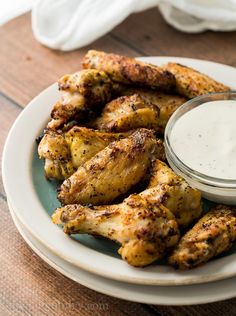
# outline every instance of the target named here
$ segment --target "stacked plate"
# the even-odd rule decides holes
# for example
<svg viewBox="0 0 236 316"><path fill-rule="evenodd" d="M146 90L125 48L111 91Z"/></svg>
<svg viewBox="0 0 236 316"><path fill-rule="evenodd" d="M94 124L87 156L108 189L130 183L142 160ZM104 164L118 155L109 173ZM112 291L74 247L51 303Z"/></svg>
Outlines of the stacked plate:
<svg viewBox="0 0 236 316"><path fill-rule="evenodd" d="M56 185L45 180L43 169L43 162L38 159L36 139L42 132L49 118L52 105L56 102L59 97L56 84L49 87L33 100L20 115L11 130L7 139L3 156L3 180L8 199L9 208L15 224L23 238L36 253L51 266L73 280L97 291L120 298L151 304L175 305L196 304L216 301L236 296L236 248L225 256L210 262L204 266L185 272L179 272L163 264L157 264L141 269L131 267L119 258L116 245L108 241L90 236L82 235L71 238L65 235L60 227L55 226L51 221L50 215L59 204L56 198ZM206 61L182 58L166 57L151 57L141 59L159 65L170 61L182 63L208 74L214 78L236 89L236 69L231 67Z"/></svg>

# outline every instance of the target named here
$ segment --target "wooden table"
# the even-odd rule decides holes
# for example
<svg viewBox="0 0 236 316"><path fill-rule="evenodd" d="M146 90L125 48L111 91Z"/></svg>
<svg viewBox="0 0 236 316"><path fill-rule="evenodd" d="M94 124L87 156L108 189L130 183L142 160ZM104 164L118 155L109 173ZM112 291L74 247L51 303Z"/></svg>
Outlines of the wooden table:
<svg viewBox="0 0 236 316"><path fill-rule="evenodd" d="M0 30L0 129L0 152L2 152L3 145L9 129L15 119L30 100L46 87L57 80L61 75L78 70L80 66L81 58L88 49L92 48L134 56L140 55L145 56L151 55L193 57L220 62L236 66L236 32L222 33L207 32L195 35L181 33L173 29L165 23L157 10L153 9L145 12L133 15L107 35L98 40L88 47L68 53L54 51L44 47L34 40L31 30L29 14L24 15L4 25ZM236 299L205 305L181 307L170 307L156 306L134 303L109 297L88 289L68 279L52 269L37 256L32 251L24 242L15 227L9 214L2 182L0 182L0 307L0 316L15 315L27 316L32 315L120 315L208 315L236 315ZM98 302L106 308L90 308L94 302Z"/></svg>

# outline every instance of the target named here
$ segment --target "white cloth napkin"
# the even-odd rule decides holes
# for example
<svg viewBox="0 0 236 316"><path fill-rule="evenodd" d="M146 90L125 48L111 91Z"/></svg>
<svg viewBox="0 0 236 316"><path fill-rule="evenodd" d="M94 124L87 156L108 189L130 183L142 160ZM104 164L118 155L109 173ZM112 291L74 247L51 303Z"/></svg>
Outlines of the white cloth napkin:
<svg viewBox="0 0 236 316"><path fill-rule="evenodd" d="M152 7L158 7L167 22L174 27L181 31L194 33L203 31L208 29L213 30L229 31L236 30L236 0L38 0L32 10L32 25L34 34L37 40L43 44L51 48L66 51L72 50L89 44L111 30L128 16L132 13L148 9Z"/></svg>
<svg viewBox="0 0 236 316"><path fill-rule="evenodd" d="M36 0L11 0L3 1L5 0L0 0L0 26L8 21L32 9L33 3Z"/></svg>

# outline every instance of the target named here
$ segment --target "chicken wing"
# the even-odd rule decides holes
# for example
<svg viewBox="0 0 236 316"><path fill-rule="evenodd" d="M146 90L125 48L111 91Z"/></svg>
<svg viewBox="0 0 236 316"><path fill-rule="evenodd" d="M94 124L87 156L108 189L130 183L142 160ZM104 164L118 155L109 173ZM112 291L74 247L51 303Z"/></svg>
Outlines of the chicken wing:
<svg viewBox="0 0 236 316"><path fill-rule="evenodd" d="M107 74L104 72L92 69L84 70L71 75L66 75L61 78L58 82L61 95L61 100L56 103L51 113L52 120L48 123L47 128L55 130L62 126L62 125L70 120L77 119L83 119L85 115L87 115L89 110L95 110L98 105L108 102L111 98L114 91L119 86L112 82Z"/></svg>
<svg viewBox="0 0 236 316"><path fill-rule="evenodd" d="M171 211L175 216L178 223L180 227L185 227L201 216L202 210L201 196L200 192L196 189L192 188L183 178L178 176L163 162L159 160L155 160L152 164L152 175L149 184L148 189L139 194L144 198L148 199L149 203L161 203Z"/></svg>
<svg viewBox="0 0 236 316"><path fill-rule="evenodd" d="M176 79L176 88L178 93L190 99L204 94L215 92L221 92L230 91L230 88L221 83L218 82L206 75L201 73L198 71L189 67L180 64L174 63L169 63L162 68L166 69L174 75Z"/></svg>
<svg viewBox="0 0 236 316"><path fill-rule="evenodd" d="M106 204L110 202L120 195L128 191L131 187L139 182L144 176L156 151L157 145L156 139L152 131L145 129L135 130L133 134L126 138L112 143L88 161L75 172L71 177L64 181L59 191L58 198L64 205L77 203L82 204L92 203L93 205Z"/></svg>
<svg viewBox="0 0 236 316"><path fill-rule="evenodd" d="M70 176L82 165L113 141L118 140L127 136L127 134L117 133L118 134L110 133L105 133L82 127L75 126L66 132L47 131L41 141L38 148L38 152L40 159L45 159L45 175L47 179L53 179L64 180Z"/></svg>
<svg viewBox="0 0 236 316"><path fill-rule="evenodd" d="M74 167L72 163L71 157L71 153L67 143L63 135L54 131L49 131L44 134L42 139L39 144L38 149L39 159L45 159L44 172L45 170L45 177L48 179L56 179L61 180L71 175L74 171Z"/></svg>
<svg viewBox="0 0 236 316"><path fill-rule="evenodd" d="M165 127L168 121L171 116L177 109L178 108L188 100L185 97L174 94L165 94L161 92L149 89L141 89L130 87L126 88L124 88L121 92L122 95L129 96L134 94L138 94L144 100L148 103L158 106L159 110L158 125L158 132L163 133L164 133Z"/></svg>
<svg viewBox="0 0 236 316"><path fill-rule="evenodd" d="M120 97L112 101L105 106L102 113L100 117L96 119L92 126L99 130L103 130L113 132L121 132L143 127L158 130L159 114L159 108L156 106L145 102L139 95L135 94L133 95Z"/></svg>
<svg viewBox="0 0 236 316"><path fill-rule="evenodd" d="M126 84L136 84L149 87L154 88L162 89L170 91L175 87L175 78L169 71L157 66L150 64L145 63L129 57L112 54L108 54L100 51L90 50L85 56L83 60L83 67L88 68L97 69L101 71L105 71L114 81L119 82Z"/></svg>
<svg viewBox="0 0 236 316"><path fill-rule="evenodd" d="M201 218L195 226L183 236L174 252L169 258L169 264L170 264L177 269L181 269L183 270L193 268L205 263L211 259L228 250L229 250L236 238L236 208L221 205L216 207Z"/></svg>
<svg viewBox="0 0 236 316"><path fill-rule="evenodd" d="M141 267L145 266L163 257L168 248L175 246L179 239L179 233L178 226L174 217L170 211L162 205L156 206L150 206L146 200L137 195L132 195L121 204L109 206L96 206L91 209L80 205L68 205L56 210L52 217L54 224L63 224L65 233L69 234L82 233L87 233L102 236L117 242L122 245L118 251L122 258L132 266Z"/></svg>

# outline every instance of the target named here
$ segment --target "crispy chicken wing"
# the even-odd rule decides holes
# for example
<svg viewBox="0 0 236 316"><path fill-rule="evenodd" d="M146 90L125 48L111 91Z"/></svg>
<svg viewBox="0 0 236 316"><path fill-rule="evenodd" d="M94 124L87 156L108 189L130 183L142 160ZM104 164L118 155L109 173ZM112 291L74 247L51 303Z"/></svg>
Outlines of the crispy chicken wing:
<svg viewBox="0 0 236 316"><path fill-rule="evenodd" d="M169 263L177 269L188 269L196 267L208 261L212 258L228 250L229 250L236 238L236 208L221 205L216 207L201 218L195 226L183 236L174 252L169 258Z"/></svg>
<svg viewBox="0 0 236 316"><path fill-rule="evenodd" d="M121 245L119 252L123 259L133 266L140 267L145 266L163 257L168 248L175 246L179 238L179 233L178 226L174 217L168 209L161 205L149 205L147 201L138 195L132 195L121 204L109 206L96 206L91 209L80 205L68 205L56 210L52 217L54 224L64 224L64 230L67 234L82 233L87 233L96 235L100 235L117 242Z"/></svg>
<svg viewBox="0 0 236 316"><path fill-rule="evenodd" d="M218 82L206 75L201 73L198 71L189 67L180 64L174 63L169 63L162 67L169 71L175 76L176 80L176 86L177 92L189 98L193 98L205 94L215 92L220 92L229 91L230 88L221 83Z"/></svg>
<svg viewBox="0 0 236 316"><path fill-rule="evenodd" d="M163 162L159 160L155 160L152 164L152 174L149 185L147 190L143 191L140 195L145 198L149 200L150 203L161 203L171 211L175 216L178 223L181 227L186 227L195 220L199 218L202 212L201 195L199 191L189 186L187 182L183 178L178 176Z"/></svg>
<svg viewBox="0 0 236 316"><path fill-rule="evenodd" d="M134 94L135 95L120 97L112 101L105 106L102 113L100 117L96 119L92 126L99 130L103 130L113 132L121 132L143 127L158 130L159 114L159 108L156 106L146 102L138 95Z"/></svg>
<svg viewBox="0 0 236 316"><path fill-rule="evenodd" d="M95 205L110 203L113 200L120 195L128 191L132 186L136 184L144 177L157 148L157 142L152 131L145 129L141 129L136 131L128 137L112 143L88 161L75 172L71 177L64 181L60 189L58 196L59 200L64 204L72 204L76 203L83 204L91 203Z"/></svg>
<svg viewBox="0 0 236 316"><path fill-rule="evenodd" d="M73 174L76 170L110 143L125 137L128 134L116 133L105 133L82 127L75 126L66 132L47 131L40 142L38 149L39 156L41 159L45 159L45 175L47 179L53 179L64 180Z"/></svg>
<svg viewBox="0 0 236 316"><path fill-rule="evenodd" d="M44 134L42 139L39 144L38 149L39 159L45 159L44 172L45 170L45 177L48 179L56 179L61 180L66 178L72 174L75 170L73 164L72 164L70 148L69 148L64 136L59 133L55 131L49 131Z"/></svg>
<svg viewBox="0 0 236 316"><path fill-rule="evenodd" d="M90 50L85 56L83 60L83 67L88 68L97 69L101 71L106 71L114 81L119 82L126 84L139 84L139 85L162 89L166 90L170 90L175 87L175 78L169 71L157 66L150 64L145 63L129 57L112 54L108 54L100 51Z"/></svg>
<svg viewBox="0 0 236 316"><path fill-rule="evenodd" d="M129 96L134 94L138 94L144 100L148 103L158 106L159 110L158 125L158 132L164 133L164 130L167 123L169 119L174 112L178 108L188 100L185 97L174 94L165 94L161 92L149 89L141 89L130 87L126 88L124 88L121 92L122 95Z"/></svg>
<svg viewBox="0 0 236 316"><path fill-rule="evenodd" d="M89 110L96 108L99 105L108 102L111 98L114 91L119 86L112 82L107 74L104 72L92 69L87 70L83 70L74 74L70 75L66 75L61 78L58 82L61 95L61 100L55 104L53 109L51 113L52 120L49 122L47 127L50 129L57 129L70 120L84 118L85 114L87 114Z"/></svg>

